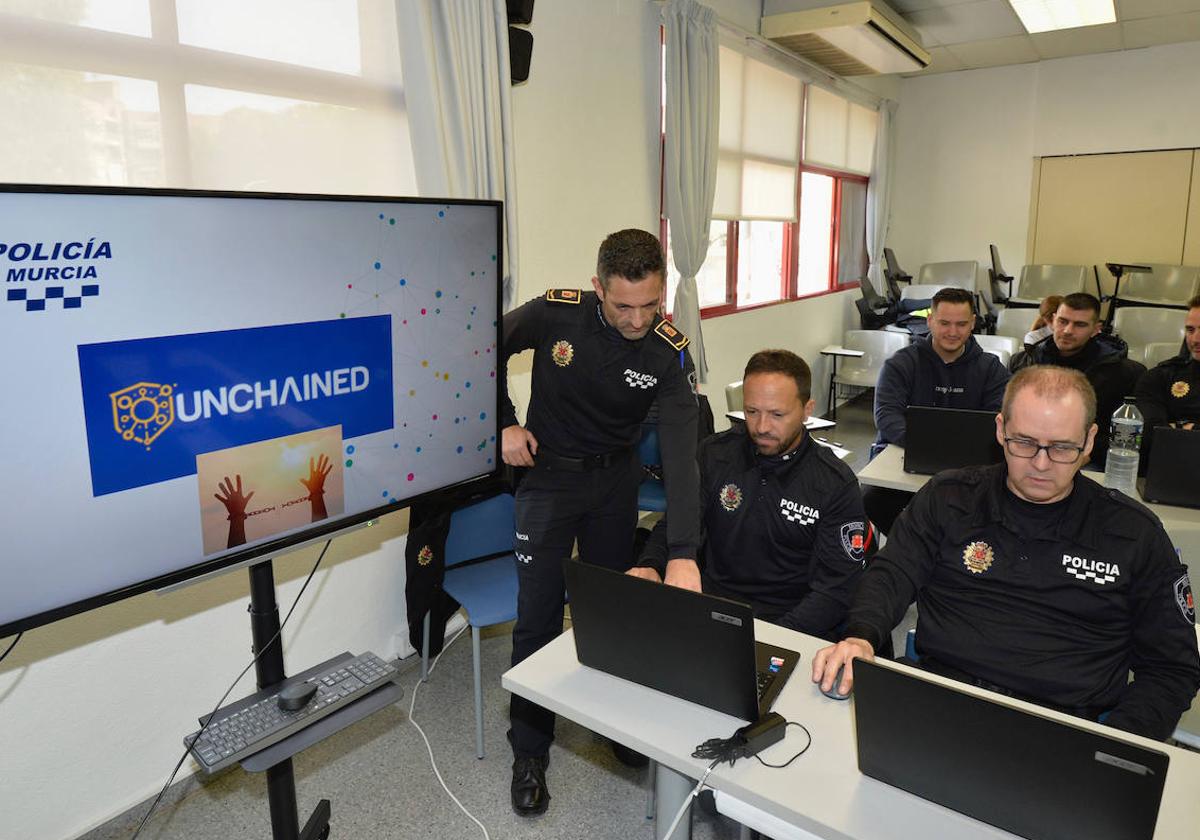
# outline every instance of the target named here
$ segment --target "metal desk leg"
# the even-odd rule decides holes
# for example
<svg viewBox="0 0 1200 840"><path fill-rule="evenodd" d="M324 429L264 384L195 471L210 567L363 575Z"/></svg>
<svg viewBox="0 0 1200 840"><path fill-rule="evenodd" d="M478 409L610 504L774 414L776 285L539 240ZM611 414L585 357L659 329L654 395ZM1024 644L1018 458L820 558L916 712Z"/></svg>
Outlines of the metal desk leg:
<svg viewBox="0 0 1200 840"><path fill-rule="evenodd" d="M827 418L836 422L836 386L835 382L838 357L837 355L832 355L827 357L830 361L831 368L829 381Z"/></svg>
<svg viewBox="0 0 1200 840"><path fill-rule="evenodd" d="M658 762L655 769L655 840L691 840L691 805L670 838L663 834L669 827L679 809L688 798L696 782Z"/></svg>

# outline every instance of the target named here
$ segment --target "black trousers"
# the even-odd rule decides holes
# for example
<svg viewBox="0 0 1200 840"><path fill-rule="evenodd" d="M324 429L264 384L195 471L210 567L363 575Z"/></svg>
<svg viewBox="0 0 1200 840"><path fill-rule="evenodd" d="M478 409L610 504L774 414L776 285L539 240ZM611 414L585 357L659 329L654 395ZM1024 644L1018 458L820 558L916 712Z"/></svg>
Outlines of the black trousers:
<svg viewBox="0 0 1200 840"><path fill-rule="evenodd" d="M516 525L515 546L519 587L517 617L513 633L512 665L518 664L558 636L563 630L565 584L563 564L570 556L577 539L581 560L625 572L633 563L633 544L637 515L637 494L643 471L634 450L609 467L581 472L535 467L526 474L516 494ZM554 736L555 713L516 695L511 697L509 739L516 757L540 756L547 752Z"/></svg>

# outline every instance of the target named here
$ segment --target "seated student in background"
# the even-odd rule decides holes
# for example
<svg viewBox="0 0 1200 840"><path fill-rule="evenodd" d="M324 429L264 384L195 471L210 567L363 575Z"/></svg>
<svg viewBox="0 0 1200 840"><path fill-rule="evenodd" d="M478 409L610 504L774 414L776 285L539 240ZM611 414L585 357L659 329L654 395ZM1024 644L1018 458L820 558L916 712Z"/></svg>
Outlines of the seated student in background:
<svg viewBox="0 0 1200 840"><path fill-rule="evenodd" d="M862 572L868 537L858 484L854 474L831 450L811 440L803 424L813 409L810 368L800 357L786 350L764 350L753 355L745 367L743 382L745 423L706 439L699 450L702 539L700 571L703 591L748 602L758 618L832 640L844 623L850 598ZM660 582L667 564L667 518L656 526L631 574Z"/></svg>
<svg viewBox="0 0 1200 840"><path fill-rule="evenodd" d="M854 656L870 660L915 597L919 613L915 639L920 668L1159 740L1168 738L1200 687L1200 667L1188 576L1159 520L1141 504L1078 474L1096 439L1094 391L1079 371L1036 365L1022 370L1009 382L995 434L1005 449L1004 464L943 472L928 482L900 517L887 542L865 572L849 613L847 639L816 654L811 678L828 690L844 664L841 694L851 690Z"/></svg>
<svg viewBox="0 0 1200 840"><path fill-rule="evenodd" d="M1184 327L1185 333L1184 343L1179 355L1162 362L1143 376L1136 389L1137 405L1143 415L1148 435L1155 426L1169 426L1191 429L1200 418L1200 295L1190 299Z"/></svg>
<svg viewBox="0 0 1200 840"><path fill-rule="evenodd" d="M1098 431L1090 462L1099 469L1104 467L1108 447L1109 425L1112 414L1122 405L1124 397L1134 395L1138 381L1146 370L1142 364L1128 358L1128 345L1118 337L1101 333L1100 301L1090 294L1079 292L1065 296L1055 312L1052 335L1013 357L1009 367L1014 373L1029 365L1048 364L1071 368L1084 373L1096 393Z"/></svg>
<svg viewBox="0 0 1200 840"><path fill-rule="evenodd" d="M905 445L905 411L910 406L919 406L998 411L1009 374L997 357L982 350L972 335L976 320L973 295L964 289L947 287L934 295L928 320L930 331L928 338L918 340L898 351L885 362L876 386L874 414L878 435L872 450L877 451L887 444ZM863 495L868 517L885 533L913 494L902 491L871 487Z"/></svg>
<svg viewBox="0 0 1200 840"><path fill-rule="evenodd" d="M1038 313L1032 324L1029 332L1024 336L1023 343L1027 348L1052 335L1054 316L1064 296L1058 295L1049 295L1042 300L1038 308Z"/></svg>

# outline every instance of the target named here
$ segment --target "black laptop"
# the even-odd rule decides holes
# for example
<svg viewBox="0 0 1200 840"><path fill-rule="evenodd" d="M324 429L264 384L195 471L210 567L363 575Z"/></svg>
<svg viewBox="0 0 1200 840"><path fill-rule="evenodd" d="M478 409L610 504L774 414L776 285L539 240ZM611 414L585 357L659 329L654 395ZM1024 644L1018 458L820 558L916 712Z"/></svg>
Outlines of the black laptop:
<svg viewBox="0 0 1200 840"><path fill-rule="evenodd" d="M1140 488L1143 499L1152 503L1200 508L1200 483L1196 479L1200 474L1200 431L1159 427L1154 429L1145 478Z"/></svg>
<svg viewBox="0 0 1200 840"><path fill-rule="evenodd" d="M854 706L859 770L866 775L1030 840L1150 840L1153 835L1169 762L1167 754L971 695L927 680L920 673L896 664L854 661Z"/></svg>
<svg viewBox="0 0 1200 840"><path fill-rule="evenodd" d="M990 465L1003 461L1003 451L996 437L995 412L948 408L909 406L906 410L906 423L904 457L904 472L931 475L944 470L976 465Z"/></svg>
<svg viewBox="0 0 1200 840"><path fill-rule="evenodd" d="M575 560L566 562L566 578L578 660L584 665L751 722L767 712L800 659L797 652L754 641L752 608L743 603L648 581Z"/></svg>

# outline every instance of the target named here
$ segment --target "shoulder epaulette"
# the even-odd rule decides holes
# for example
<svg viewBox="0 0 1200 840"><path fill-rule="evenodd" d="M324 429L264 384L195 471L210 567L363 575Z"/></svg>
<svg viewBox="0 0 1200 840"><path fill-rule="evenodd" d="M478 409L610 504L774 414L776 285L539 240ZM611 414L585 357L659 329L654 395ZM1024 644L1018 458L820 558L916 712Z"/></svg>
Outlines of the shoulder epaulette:
<svg viewBox="0 0 1200 840"><path fill-rule="evenodd" d="M674 350L682 350L689 344L690 340L688 337L666 320L661 320L653 331L669 344Z"/></svg>
<svg viewBox="0 0 1200 840"><path fill-rule="evenodd" d="M577 289L549 289L545 294L546 301L551 303L568 304L581 304L582 292Z"/></svg>

